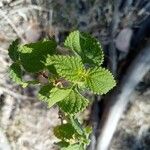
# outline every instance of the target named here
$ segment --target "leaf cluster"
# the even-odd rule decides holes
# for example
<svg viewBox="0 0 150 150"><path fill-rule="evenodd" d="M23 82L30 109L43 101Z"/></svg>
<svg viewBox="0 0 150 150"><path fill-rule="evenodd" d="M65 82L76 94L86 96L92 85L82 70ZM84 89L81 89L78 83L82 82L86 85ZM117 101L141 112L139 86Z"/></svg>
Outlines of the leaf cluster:
<svg viewBox="0 0 150 150"><path fill-rule="evenodd" d="M115 81L111 73L106 69L101 66L104 59L104 55L100 43L96 39L92 37L88 34L77 31L74 31L69 34L64 43L64 45L68 50L72 52L71 55L63 55L58 53L56 40L51 39L47 40L45 39L39 42L22 45L19 42L19 40L15 40L10 46L8 50L9 51L9 55L13 62L10 68L10 76L12 80L24 87L28 86L30 84L39 84L41 88L40 89L38 95L39 99L47 103L48 107L50 107L56 104L58 105L60 109L65 115L67 119L67 123L55 127L54 132L55 136L62 140L58 144L62 150L83 150L89 143L89 135L91 130L87 127L82 127L77 118L77 114L85 109L89 105L89 100L80 92L84 90L88 90L96 94L105 94L115 86ZM41 83L38 79L31 81L27 81L23 80L23 74L25 73L34 74L38 75L39 73L47 82Z"/></svg>

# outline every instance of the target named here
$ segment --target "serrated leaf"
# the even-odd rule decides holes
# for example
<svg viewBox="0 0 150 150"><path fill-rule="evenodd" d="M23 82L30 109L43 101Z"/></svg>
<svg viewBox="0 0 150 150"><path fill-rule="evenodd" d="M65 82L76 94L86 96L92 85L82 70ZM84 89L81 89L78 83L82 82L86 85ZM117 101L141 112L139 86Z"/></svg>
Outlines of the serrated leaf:
<svg viewBox="0 0 150 150"><path fill-rule="evenodd" d="M46 40L35 43L27 44L26 45L20 46L19 50L20 52L20 57L21 63L26 71L31 72L38 72L46 67L45 66L43 63L43 61L44 63L48 54L55 54L56 43L54 40L50 40L44 41Z"/></svg>
<svg viewBox="0 0 150 150"><path fill-rule="evenodd" d="M12 80L13 81L17 83L18 84L23 85L21 86L25 87L29 84L22 81L22 73L21 66L19 64L15 63L14 63L10 66L9 75Z"/></svg>
<svg viewBox="0 0 150 150"><path fill-rule="evenodd" d="M67 147L61 148L61 150L84 150L83 146L78 144L73 144Z"/></svg>
<svg viewBox="0 0 150 150"><path fill-rule="evenodd" d="M86 98L81 95L77 90L72 90L68 96L69 97L66 97L62 102L61 100L58 104L61 110L62 110L68 114L75 114L84 110L87 106L89 102Z"/></svg>
<svg viewBox="0 0 150 150"><path fill-rule="evenodd" d="M77 54L81 57L84 63L92 65L101 65L103 62L104 57L101 45L100 44L97 40L88 34L87 33L83 33L78 31L74 31L73 33L72 31L66 39L64 45L75 52Z"/></svg>
<svg viewBox="0 0 150 150"><path fill-rule="evenodd" d="M8 53L10 58L15 62L19 60L19 50L18 52L19 39L16 39L16 40L12 42L8 49Z"/></svg>
<svg viewBox="0 0 150 150"><path fill-rule="evenodd" d="M70 95L71 89L64 89L54 88L51 90L50 97L48 104L49 108L50 107L56 103L60 101L61 101L67 97L68 97L69 93Z"/></svg>
<svg viewBox="0 0 150 150"><path fill-rule="evenodd" d="M70 115L70 120L72 125L76 131L79 135L82 135L84 131L83 130L81 125L78 120L71 116Z"/></svg>
<svg viewBox="0 0 150 150"><path fill-rule="evenodd" d="M47 59L46 65L48 66L53 64L55 67L58 74L63 77L70 81L77 82L81 82L84 78L84 77L86 74L86 72L80 58L79 57L67 56L56 55L54 56L49 56Z"/></svg>
<svg viewBox="0 0 150 150"><path fill-rule="evenodd" d="M78 119L71 116L70 119L72 125L78 134L78 138L80 136L79 140L80 138L80 143L84 143L84 145L89 145L90 141L89 136L91 134L92 130L92 128L88 126L86 127L82 127L82 126L78 120Z"/></svg>
<svg viewBox="0 0 150 150"><path fill-rule="evenodd" d="M98 67L89 69L89 72L87 76L85 84L89 90L90 89L93 93L98 94L105 94L110 90L116 85L116 83L112 74L106 69L102 68L96 68Z"/></svg>
<svg viewBox="0 0 150 150"><path fill-rule="evenodd" d="M64 99L70 94L71 90L72 89L61 89L54 87L51 86L53 85L45 85L47 86L43 86L39 92L38 97L45 102L47 102L48 106L50 107L54 105L56 103Z"/></svg>
<svg viewBox="0 0 150 150"><path fill-rule="evenodd" d="M66 123L66 124L59 125L55 127L53 131L54 131L54 135L58 138L62 140L69 140L73 138L73 136L76 132L72 125L70 123Z"/></svg>

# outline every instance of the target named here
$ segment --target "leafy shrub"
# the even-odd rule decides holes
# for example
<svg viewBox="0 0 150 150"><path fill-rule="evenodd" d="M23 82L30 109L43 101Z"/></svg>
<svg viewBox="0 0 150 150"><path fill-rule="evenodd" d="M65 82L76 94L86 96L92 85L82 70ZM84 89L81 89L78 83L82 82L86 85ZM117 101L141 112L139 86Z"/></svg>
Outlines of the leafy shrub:
<svg viewBox="0 0 150 150"><path fill-rule="evenodd" d="M111 73L106 69L100 66L103 62L104 58L103 52L100 44L97 40L86 33L81 33L78 31L74 31L69 34L64 43L64 45L68 51L68 55L61 54L57 49L57 44L55 40L51 39L23 45L19 44L19 40L15 40L9 47L9 55L13 62L10 68L10 76L16 83L21 85L25 87L31 84L36 84L41 87L38 94L39 99L47 103L48 107L50 107L56 104L63 113L66 123L63 122L62 124L55 127L54 132L55 136L60 139L60 142L56 143L60 148L62 150L84 150L90 142L89 137L92 130L91 127L84 127L78 119L78 113L82 112L89 104L89 100L82 94L84 89L92 92L95 94L105 94L116 85L115 81ZM23 81L23 72L34 74L41 73L47 82L42 83L38 80L28 81Z"/></svg>

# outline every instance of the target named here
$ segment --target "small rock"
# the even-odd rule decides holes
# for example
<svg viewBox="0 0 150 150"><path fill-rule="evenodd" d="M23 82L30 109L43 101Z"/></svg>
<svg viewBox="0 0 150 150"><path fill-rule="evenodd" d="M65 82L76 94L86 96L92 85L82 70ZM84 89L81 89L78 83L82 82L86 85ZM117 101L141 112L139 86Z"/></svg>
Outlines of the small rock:
<svg viewBox="0 0 150 150"><path fill-rule="evenodd" d="M130 43L133 32L131 28L124 28L124 29L120 31L120 32L116 38L115 45L116 43L116 48L121 51L124 52L128 52L130 47Z"/></svg>

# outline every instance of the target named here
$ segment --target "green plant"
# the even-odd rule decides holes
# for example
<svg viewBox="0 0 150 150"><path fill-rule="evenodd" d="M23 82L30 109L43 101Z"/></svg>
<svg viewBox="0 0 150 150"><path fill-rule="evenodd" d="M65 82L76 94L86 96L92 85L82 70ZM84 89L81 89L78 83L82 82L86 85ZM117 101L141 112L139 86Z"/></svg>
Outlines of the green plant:
<svg viewBox="0 0 150 150"><path fill-rule="evenodd" d="M60 148L62 150L84 150L90 142L89 137L92 130L91 127L84 126L78 119L78 113L82 112L89 104L89 100L82 95L84 90L93 92L95 94L104 94L114 87L116 83L111 73L107 69L100 67L103 62L103 52L101 46L97 40L86 33L81 33L78 31L74 31L69 34L64 43L64 45L67 49L68 54L66 55L60 53L57 49L57 44L54 39L39 41L39 42L27 44L23 45L19 44L19 40L14 41L9 48L9 55L13 62L13 63L10 67L10 76L12 80L21 85L25 87L31 84L37 84L41 87L38 94L39 99L47 103L48 107L54 106L54 104L58 105L63 117L66 121L59 125L54 128L54 133L56 137L60 139L60 142L56 143ZM46 82L42 83L38 80L28 81L23 81L23 72L33 74L41 73L46 80Z"/></svg>

